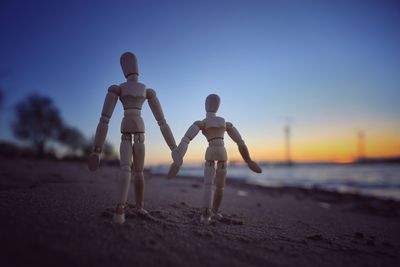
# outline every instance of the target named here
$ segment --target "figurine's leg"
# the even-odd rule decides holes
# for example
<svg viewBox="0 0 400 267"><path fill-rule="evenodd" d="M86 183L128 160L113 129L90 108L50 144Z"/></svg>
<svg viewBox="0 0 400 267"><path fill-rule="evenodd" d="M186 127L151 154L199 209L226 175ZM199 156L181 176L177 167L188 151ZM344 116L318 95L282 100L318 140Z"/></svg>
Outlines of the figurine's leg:
<svg viewBox="0 0 400 267"><path fill-rule="evenodd" d="M215 174L215 162L213 161L206 161L205 165L204 174L204 185L203 206L203 212L201 216L201 222L204 223L209 223L211 219L211 213L212 191L212 185Z"/></svg>
<svg viewBox="0 0 400 267"><path fill-rule="evenodd" d="M225 179L227 172L226 166L226 162L224 161L218 161L216 173L216 183L215 181L216 186L214 195L212 212L218 217L222 217L222 216L218 211L222 201L225 183Z"/></svg>
<svg viewBox="0 0 400 267"><path fill-rule="evenodd" d="M128 196L130 181L131 177L132 151L132 138L131 134L123 134L121 138L120 151L120 168L118 186L117 191L118 189L118 199L116 211L114 215L114 222L122 224L125 220L125 209Z"/></svg>
<svg viewBox="0 0 400 267"><path fill-rule="evenodd" d="M134 161L133 162L134 167L132 171L133 175L134 186L135 192L135 205L139 212L148 213L143 209L144 201L144 173L143 175L144 165L145 150L144 139L144 133L139 133L134 135L133 154Z"/></svg>

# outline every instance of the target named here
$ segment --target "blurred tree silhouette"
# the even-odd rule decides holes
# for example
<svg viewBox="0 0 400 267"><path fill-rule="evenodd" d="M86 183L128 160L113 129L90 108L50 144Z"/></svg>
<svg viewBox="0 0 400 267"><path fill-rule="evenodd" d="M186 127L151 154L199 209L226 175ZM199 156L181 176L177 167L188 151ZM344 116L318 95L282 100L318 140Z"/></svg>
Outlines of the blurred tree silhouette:
<svg viewBox="0 0 400 267"><path fill-rule="evenodd" d="M50 140L56 140L58 139L63 128L62 120L58 109L53 104L53 102L50 98L36 94L34 94L29 96L24 100L20 102L15 106L16 120L12 124L12 129L14 134L18 139L31 141L39 156L43 156L44 154L46 143Z"/></svg>
<svg viewBox="0 0 400 267"><path fill-rule="evenodd" d="M68 127L64 127L62 128L60 133L58 139L59 142L69 147L71 154L75 154L75 155L80 152L83 153L84 146L87 144L87 141L83 134L76 128Z"/></svg>

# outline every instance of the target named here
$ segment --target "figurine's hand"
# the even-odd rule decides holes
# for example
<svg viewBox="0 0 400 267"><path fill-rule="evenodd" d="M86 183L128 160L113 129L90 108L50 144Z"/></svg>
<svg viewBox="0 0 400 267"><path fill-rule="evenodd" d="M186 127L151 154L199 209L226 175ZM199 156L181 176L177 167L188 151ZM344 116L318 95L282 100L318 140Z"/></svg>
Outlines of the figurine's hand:
<svg viewBox="0 0 400 267"><path fill-rule="evenodd" d="M174 162L177 166L181 166L183 163L183 159L180 154L178 148L176 148L172 150L171 155L172 158Z"/></svg>
<svg viewBox="0 0 400 267"><path fill-rule="evenodd" d="M249 161L248 163L247 161L248 166L253 172L260 173L262 172L261 168L259 167L257 163L253 161Z"/></svg>
<svg viewBox="0 0 400 267"><path fill-rule="evenodd" d="M98 169L100 162L100 154L98 153L93 152L89 157L88 160L88 166L89 170L94 171Z"/></svg>

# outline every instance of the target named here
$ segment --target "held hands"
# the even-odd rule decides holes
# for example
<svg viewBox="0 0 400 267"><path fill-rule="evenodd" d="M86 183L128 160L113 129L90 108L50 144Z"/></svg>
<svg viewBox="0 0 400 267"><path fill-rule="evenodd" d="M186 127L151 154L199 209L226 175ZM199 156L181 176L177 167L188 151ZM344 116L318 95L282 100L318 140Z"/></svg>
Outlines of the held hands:
<svg viewBox="0 0 400 267"><path fill-rule="evenodd" d="M259 167L257 163L251 160L247 162L248 167L254 172L259 173L263 172L262 171L260 167Z"/></svg>
<svg viewBox="0 0 400 267"><path fill-rule="evenodd" d="M178 148L174 148L171 152L171 156L173 160L173 163L172 163L168 172L167 177L170 179L176 177L177 173L178 173L183 162L183 159L180 154Z"/></svg>
<svg viewBox="0 0 400 267"><path fill-rule="evenodd" d="M88 166L89 170L94 171L98 169L100 162L100 154L95 152L91 153L88 159Z"/></svg>

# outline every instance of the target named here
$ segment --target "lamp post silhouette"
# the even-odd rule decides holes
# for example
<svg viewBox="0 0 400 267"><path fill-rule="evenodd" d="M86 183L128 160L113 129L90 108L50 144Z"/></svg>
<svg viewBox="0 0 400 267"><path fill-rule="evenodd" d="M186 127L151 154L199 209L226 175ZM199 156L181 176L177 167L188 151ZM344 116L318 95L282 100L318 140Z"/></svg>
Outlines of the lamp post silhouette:
<svg viewBox="0 0 400 267"><path fill-rule="evenodd" d="M364 160L366 158L365 153L365 135L364 131L360 130L357 134L357 143L358 155L357 160Z"/></svg>
<svg viewBox="0 0 400 267"><path fill-rule="evenodd" d="M290 122L291 124L291 119L287 119L287 123L285 127L284 128L285 146L285 155L286 159L285 163L286 165L290 166L293 164L291 156L291 129Z"/></svg>

